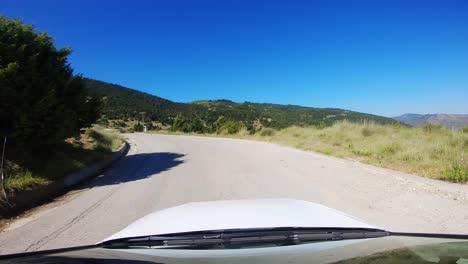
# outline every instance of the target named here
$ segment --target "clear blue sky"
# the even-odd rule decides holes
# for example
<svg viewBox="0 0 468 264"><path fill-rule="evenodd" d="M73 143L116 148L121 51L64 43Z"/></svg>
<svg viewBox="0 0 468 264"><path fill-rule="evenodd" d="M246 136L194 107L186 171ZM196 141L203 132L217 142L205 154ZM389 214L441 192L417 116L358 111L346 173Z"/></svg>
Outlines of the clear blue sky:
<svg viewBox="0 0 468 264"><path fill-rule="evenodd" d="M13 18L19 18L52 35L59 47L70 46L74 51L70 61L76 72L92 78L120 84L176 101L185 102L202 99L230 99L236 101L266 102L321 107L335 107L390 116L408 112L423 113L468 113L468 1L410 1L382 0L354 1L350 0L298 1L161 0L147 1L131 0L125 1L83 0L65 1L29 0L0 0L0 13Z"/></svg>

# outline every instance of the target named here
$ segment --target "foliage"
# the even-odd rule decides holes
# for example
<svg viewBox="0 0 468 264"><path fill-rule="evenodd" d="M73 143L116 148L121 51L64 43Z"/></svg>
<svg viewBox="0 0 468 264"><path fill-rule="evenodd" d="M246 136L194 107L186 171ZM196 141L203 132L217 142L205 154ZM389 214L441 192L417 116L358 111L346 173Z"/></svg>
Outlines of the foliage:
<svg viewBox="0 0 468 264"><path fill-rule="evenodd" d="M137 122L139 123L136 123L133 127L134 132L142 132L144 131L144 127L141 123Z"/></svg>
<svg viewBox="0 0 468 264"><path fill-rule="evenodd" d="M242 126L243 125L239 122L233 121L234 120L229 120L225 122L217 129L217 133L220 134L233 134L237 133L241 130Z"/></svg>
<svg viewBox="0 0 468 264"><path fill-rule="evenodd" d="M221 132L221 128L226 121L227 121L224 116L219 116L213 124L212 126L214 130L216 133L220 133Z"/></svg>
<svg viewBox="0 0 468 264"><path fill-rule="evenodd" d="M246 129L250 135L251 135L255 134L256 130L255 126L251 123L248 123L244 126L246 126Z"/></svg>
<svg viewBox="0 0 468 264"><path fill-rule="evenodd" d="M124 121L120 120L115 120L112 122L112 126L115 128L123 128L127 126L127 125Z"/></svg>
<svg viewBox="0 0 468 264"><path fill-rule="evenodd" d="M79 128L88 127L99 117L99 108L98 99L88 95L81 77L73 76L73 71L67 61L67 57L72 51L68 48L58 49L54 46L52 38L45 33L41 33L29 25L24 24L18 20L12 20L0 15L0 121L2 134L9 134L16 145L29 146L39 146L54 144L67 137L79 134Z"/></svg>
<svg viewBox="0 0 468 264"><path fill-rule="evenodd" d="M456 164L456 165L451 167L451 168L446 171L446 177L449 181L458 182L467 182L468 180L468 167L464 167L460 165Z"/></svg>
<svg viewBox="0 0 468 264"><path fill-rule="evenodd" d="M178 114L175 119L172 128L173 131L192 132L203 133L205 130L203 125L200 119L196 118L188 118L181 114Z"/></svg>
<svg viewBox="0 0 468 264"><path fill-rule="evenodd" d="M260 136L264 137L267 136L273 136L275 134L275 130L271 128L265 128L260 131Z"/></svg>
<svg viewBox="0 0 468 264"><path fill-rule="evenodd" d="M397 143L392 143L392 144L379 147L378 149L378 153L382 155L391 155L396 153L401 148L399 144Z"/></svg>

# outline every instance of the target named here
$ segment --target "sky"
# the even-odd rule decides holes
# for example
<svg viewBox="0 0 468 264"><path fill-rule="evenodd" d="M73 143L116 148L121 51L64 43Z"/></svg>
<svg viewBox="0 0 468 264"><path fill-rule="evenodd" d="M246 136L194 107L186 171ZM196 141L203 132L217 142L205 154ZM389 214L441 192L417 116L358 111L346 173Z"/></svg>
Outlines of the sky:
<svg viewBox="0 0 468 264"><path fill-rule="evenodd" d="M320 107L333 107L388 116L394 116L406 113L451 113L468 114L468 0L424 1L371 0L367 1L337 0L312 1L200 0L72 0L68 1L30 0L0 0L0 13L11 18L19 18L53 37L58 48L71 47L74 53L68 58L76 74L129 87L178 102L186 102L205 99L227 99L239 102L262 102Z"/></svg>

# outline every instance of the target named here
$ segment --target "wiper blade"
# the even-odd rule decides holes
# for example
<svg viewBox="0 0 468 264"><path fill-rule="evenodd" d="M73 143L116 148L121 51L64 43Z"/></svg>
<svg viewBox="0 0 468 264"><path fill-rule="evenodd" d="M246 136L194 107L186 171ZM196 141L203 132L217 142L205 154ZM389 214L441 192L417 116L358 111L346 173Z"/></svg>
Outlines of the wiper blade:
<svg viewBox="0 0 468 264"><path fill-rule="evenodd" d="M387 236L391 233L386 231L377 229L329 229L317 228L313 229L307 228L275 228L273 229L260 229L228 230L174 234L170 234L163 236L152 236L120 239L104 242L102 246L108 248L136 248L140 247L149 248L236 248L255 245L287 245L313 242L337 240L356 239L375 238Z"/></svg>

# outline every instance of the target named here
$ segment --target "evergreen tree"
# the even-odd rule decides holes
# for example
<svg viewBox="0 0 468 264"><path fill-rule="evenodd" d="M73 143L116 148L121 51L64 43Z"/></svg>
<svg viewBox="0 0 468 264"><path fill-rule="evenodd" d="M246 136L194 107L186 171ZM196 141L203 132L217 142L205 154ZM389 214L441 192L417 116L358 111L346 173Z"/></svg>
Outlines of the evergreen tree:
<svg viewBox="0 0 468 264"><path fill-rule="evenodd" d="M0 15L0 123L2 133L11 135L15 144L36 146L55 143L65 138L78 134L80 128L90 126L99 115L99 105L97 99L89 97L81 77L73 75L73 71L66 59L71 52L70 48L57 49L54 45L52 38L45 33L40 33L30 25L24 24L19 20L12 20Z"/></svg>

